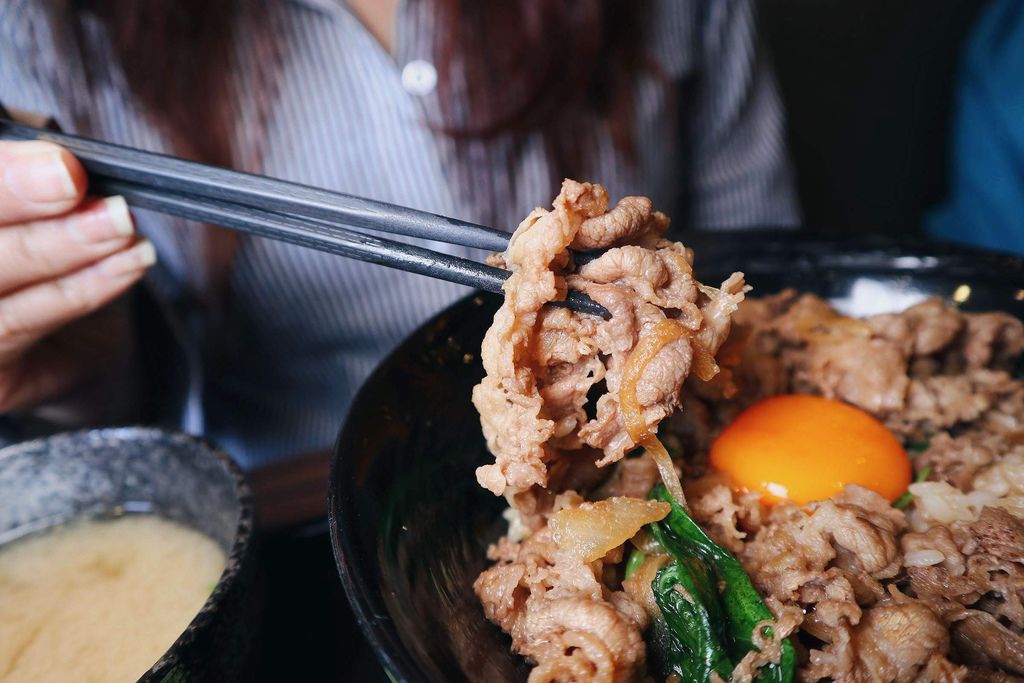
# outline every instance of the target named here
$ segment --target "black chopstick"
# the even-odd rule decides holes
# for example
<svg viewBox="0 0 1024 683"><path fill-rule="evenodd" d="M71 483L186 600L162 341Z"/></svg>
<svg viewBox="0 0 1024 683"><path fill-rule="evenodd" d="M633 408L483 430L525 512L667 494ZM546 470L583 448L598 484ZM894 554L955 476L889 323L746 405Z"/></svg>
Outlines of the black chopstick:
<svg viewBox="0 0 1024 683"><path fill-rule="evenodd" d="M308 217L356 228L403 235L495 251L503 251L507 248L509 235L499 230L452 218L315 187L207 165L178 158L91 139L28 126L0 118L0 139L19 140L46 140L60 145L76 156L91 175L103 176L178 194L231 202L270 211Z"/></svg>
<svg viewBox="0 0 1024 683"><path fill-rule="evenodd" d="M130 204L197 221L219 225L254 235L449 281L496 293L502 293L502 286L511 273L475 261L307 219L214 199L182 195L129 182L98 176L92 179L92 186L98 193L124 196ZM570 290L565 301L551 302L584 313L608 317L608 311L581 292Z"/></svg>
<svg viewBox="0 0 1024 683"><path fill-rule="evenodd" d="M4 118L0 107L0 140L45 140L61 145L77 157L88 172L91 193L124 195L129 204L377 264L393 267L498 293L509 272L466 259L343 228L337 224L496 251L507 249L509 234L491 228L409 208L258 175L224 169L161 154L20 124ZM579 291L569 291L565 302L554 302L585 313L608 317L610 312Z"/></svg>

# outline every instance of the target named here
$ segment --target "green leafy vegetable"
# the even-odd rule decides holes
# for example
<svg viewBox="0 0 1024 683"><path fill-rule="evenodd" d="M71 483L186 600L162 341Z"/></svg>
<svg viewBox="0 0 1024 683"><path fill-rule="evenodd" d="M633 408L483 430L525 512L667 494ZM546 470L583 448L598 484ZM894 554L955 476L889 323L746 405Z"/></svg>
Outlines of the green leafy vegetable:
<svg viewBox="0 0 1024 683"><path fill-rule="evenodd" d="M712 540L668 493L661 484L652 491L651 497L668 502L672 510L664 519L649 526L654 539L677 561L661 570L652 586L656 600L664 613L667 606L675 611L673 618L679 624L700 622L695 606L683 608L669 592L683 598L674 587L678 584L694 603L700 602L711 624L708 637L698 628L699 641L670 624L668 642L690 643L701 648L698 659L702 662L721 662L718 651L726 652L731 660L738 662L746 653L754 649L752 635L757 624L775 618L734 556ZM793 680L796 661L795 651L789 640L781 642L782 653L779 662L762 668L758 680L770 683L785 683ZM665 653L665 663L686 680L707 680L690 678L682 672L688 665L677 656ZM687 576L689 585L682 582Z"/></svg>
<svg viewBox="0 0 1024 683"><path fill-rule="evenodd" d="M893 507L902 510L909 506L913 499L913 494L908 490L901 495L893 504ZM926 481L932 470L932 466L926 466L919 471L915 477L914 483L918 483Z"/></svg>
<svg viewBox="0 0 1024 683"><path fill-rule="evenodd" d="M684 681L708 681L712 670L727 681L735 665L723 645L721 628L725 621L716 593L713 574L701 559L690 557L667 565L659 570L652 585L655 599L667 624L667 633L663 643L662 659Z"/></svg>
<svg viewBox="0 0 1024 683"><path fill-rule="evenodd" d="M627 579L631 578L644 562L646 558L646 554L636 548L633 548L626 564L624 578Z"/></svg>
<svg viewBox="0 0 1024 683"><path fill-rule="evenodd" d="M906 449L916 454L927 450L930 445L930 441L926 439L927 440L915 440L909 441L906 445Z"/></svg>

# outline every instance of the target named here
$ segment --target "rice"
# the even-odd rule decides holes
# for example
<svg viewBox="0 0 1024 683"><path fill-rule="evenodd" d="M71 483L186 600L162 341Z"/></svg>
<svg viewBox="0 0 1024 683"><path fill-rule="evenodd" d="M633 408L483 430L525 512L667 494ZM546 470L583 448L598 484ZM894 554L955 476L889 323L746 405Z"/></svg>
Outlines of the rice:
<svg viewBox="0 0 1024 683"><path fill-rule="evenodd" d="M1019 452L1014 452L1007 455L996 463L977 475L973 483L974 491L983 490L988 491L999 497L1005 497L1011 494L1024 495L1024 455Z"/></svg>
<svg viewBox="0 0 1024 683"><path fill-rule="evenodd" d="M924 531L935 524L951 524L955 522L971 522L976 520L985 506L1000 507L1015 515L1024 517L1024 454L1012 453L975 476L973 490L965 493L946 482L922 482L912 484L908 489L914 497L914 506L910 516L911 527L916 531Z"/></svg>
<svg viewBox="0 0 1024 683"><path fill-rule="evenodd" d="M917 551L909 552L904 556L904 566L909 567L917 567L930 566L942 563L946 558L943 553L935 549L926 549Z"/></svg>
<svg viewBox="0 0 1024 683"><path fill-rule="evenodd" d="M910 485L909 489L913 497L914 509L910 516L911 526L915 531L925 531L936 523L947 525L957 522L969 522L977 519L983 507L999 497L995 494L985 491L976 491L966 494L946 482L921 482Z"/></svg>

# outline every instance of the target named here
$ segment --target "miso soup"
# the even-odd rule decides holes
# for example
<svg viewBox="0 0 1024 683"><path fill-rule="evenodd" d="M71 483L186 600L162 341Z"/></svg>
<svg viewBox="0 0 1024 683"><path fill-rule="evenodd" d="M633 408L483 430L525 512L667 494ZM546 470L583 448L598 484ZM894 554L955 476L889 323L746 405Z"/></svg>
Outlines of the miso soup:
<svg viewBox="0 0 1024 683"><path fill-rule="evenodd" d="M80 521L0 547L0 681L7 683L60 681L107 682L134 681L148 670L178 638L205 602L225 567L226 556L218 544L199 532L154 515L132 515L105 521Z"/></svg>

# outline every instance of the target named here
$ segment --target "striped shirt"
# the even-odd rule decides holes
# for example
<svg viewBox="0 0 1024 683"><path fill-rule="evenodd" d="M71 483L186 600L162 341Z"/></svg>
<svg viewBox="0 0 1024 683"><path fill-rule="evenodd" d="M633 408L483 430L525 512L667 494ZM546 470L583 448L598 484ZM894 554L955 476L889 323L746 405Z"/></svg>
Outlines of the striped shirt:
<svg viewBox="0 0 1024 683"><path fill-rule="evenodd" d="M232 314L211 337L190 298L204 289L197 225L139 211L138 226L156 245L160 260L146 280L175 321L190 368L183 428L216 439L247 467L331 444L357 388L381 358L424 319L468 293L460 286L259 239L244 240L231 272ZM399 6L392 53L387 53L343 3L335 0L296 0L276 3L271 11L288 48L263 145L262 171L268 175L511 229L534 207L548 205L557 190L540 135L506 135L473 143L472 151L494 171L486 178L470 177L451 141L425 123L437 106L436 71L431 63L433 29L428 1L407 0ZM650 11L650 55L684 95L673 113L664 84L652 75L639 75L633 89L636 162L624 160L601 122L582 128L580 143L593 151L586 179L606 184L612 197L643 193L674 218L674 230L713 228L796 224L797 213L784 143L784 122L773 80L756 40L753 0L657 0ZM88 92L72 36L49 22L41 0L5 0L0 5L0 102L14 108L53 116L68 130L73 106L89 106L91 129L77 132L141 148L167 152L167 143L112 75L109 86ZM242 37L236 47L241 65L252 64L260 49ZM423 242L432 249L477 258L481 255L459 247ZM242 88L246 77L244 65L236 76Z"/></svg>

